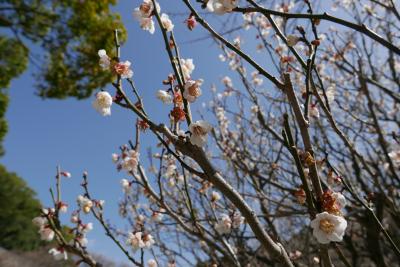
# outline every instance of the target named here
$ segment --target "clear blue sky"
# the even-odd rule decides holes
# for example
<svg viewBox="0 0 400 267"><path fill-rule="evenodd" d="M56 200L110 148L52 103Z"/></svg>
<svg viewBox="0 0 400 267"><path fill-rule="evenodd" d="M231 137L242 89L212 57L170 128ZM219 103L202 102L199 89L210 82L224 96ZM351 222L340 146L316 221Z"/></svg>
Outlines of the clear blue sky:
<svg viewBox="0 0 400 267"><path fill-rule="evenodd" d="M117 204L122 195L119 182L125 175L116 171L111 159L111 153L118 151L118 147L133 138L136 116L113 105L112 117L101 117L91 106L92 98L80 101L74 99L60 100L43 100L33 94L35 81L32 75L36 70L32 63L26 72L17 79L13 80L10 89L10 103L6 116L9 123L9 131L4 144L7 153L0 160L10 171L15 172L26 180L29 185L37 192L39 198L44 205L50 205L49 187L54 186L55 165L60 164L64 170L70 171L73 177L69 181L64 180L62 188L63 200L75 206L76 196L82 192L80 187L81 173L86 169L89 173L90 188L94 197L106 200L106 217L123 229L125 224L119 219ZM115 9L121 14L128 32L128 41L122 49L122 59L132 61L135 82L144 99L147 110L156 121L166 121L169 110L155 98L156 91L163 88L161 82L171 72L159 28L154 35L141 30L132 16L133 9L139 5L139 1L122 0ZM205 78L205 92L212 82L218 82L227 67L217 59L219 52L210 40L192 44L181 45L182 58L192 57L196 66L193 78ZM91 249L115 260L124 260L123 256L109 239L104 234L98 223L88 237ZM191 40L206 35L199 26L192 32L187 30L183 22L186 17L172 17L178 42ZM142 136L142 149L143 159L146 160L146 148L155 140L151 133L147 133ZM181 10L181 8L167 7L167 1L160 0L162 10ZM201 107L201 102L191 108L195 110ZM38 52L37 48L31 46L32 50ZM115 92L110 85L108 91ZM206 95L201 101L206 101ZM66 222L70 218L65 216Z"/></svg>

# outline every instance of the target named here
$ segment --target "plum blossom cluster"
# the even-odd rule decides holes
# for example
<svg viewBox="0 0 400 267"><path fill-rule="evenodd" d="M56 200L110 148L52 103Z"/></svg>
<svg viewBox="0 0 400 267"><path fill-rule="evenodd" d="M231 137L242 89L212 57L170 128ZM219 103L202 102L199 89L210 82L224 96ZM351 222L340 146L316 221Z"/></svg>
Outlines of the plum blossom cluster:
<svg viewBox="0 0 400 267"><path fill-rule="evenodd" d="M155 31L155 24L152 17L160 12L161 9L159 4L156 2L155 8L152 0L144 0L142 4L134 10L133 14L134 16L139 22L141 29L142 29L151 33L152 35ZM167 14L163 13L160 17L161 23L163 28L168 32L172 31L174 27L174 25Z"/></svg>
<svg viewBox="0 0 400 267"><path fill-rule="evenodd" d="M115 74L121 76L121 78L125 79L130 78L133 76L133 72L131 68L131 62L129 61L120 62L115 60L112 60L107 54L106 50L102 49L98 51L99 59L99 63L100 67L104 70L109 70L113 72Z"/></svg>
<svg viewBox="0 0 400 267"><path fill-rule="evenodd" d="M211 131L212 127L208 122L201 120L199 120L189 125L189 131L191 132L190 141L193 145L195 145L199 147L203 147L207 141L207 137L209 132Z"/></svg>
<svg viewBox="0 0 400 267"><path fill-rule="evenodd" d="M231 216L226 214L222 214L218 222L215 226L215 230L221 235L225 234L229 234L232 230L232 229L236 229L240 227L244 222L244 217L238 212L234 212Z"/></svg>
<svg viewBox="0 0 400 267"><path fill-rule="evenodd" d="M42 215L34 218L32 221L34 225L35 225L40 228L39 229L38 233L39 233L41 240L48 241L48 242L52 241L55 235L55 234L49 223L48 219L49 215L50 217L55 215L55 209L51 208L53 209L42 209Z"/></svg>
<svg viewBox="0 0 400 267"><path fill-rule="evenodd" d="M120 155L116 154L112 154L112 159L115 164L117 164L117 169L119 170L123 170L129 173L136 173L139 162L139 159L140 153L133 149L128 149L128 147L123 145L122 152ZM125 188L126 183L124 180L123 187Z"/></svg>
<svg viewBox="0 0 400 267"><path fill-rule="evenodd" d="M338 242L342 241L345 231L347 227L347 221L343 216L341 211L346 205L346 199L341 193L328 190L323 194L322 199L322 206L324 211L322 213L318 213L315 218L311 222L311 226L313 230L313 234L319 243L326 244L333 242Z"/></svg>
<svg viewBox="0 0 400 267"><path fill-rule="evenodd" d="M215 14L222 15L231 11L238 6L238 0L209 0L207 3L207 8L210 12L214 12Z"/></svg>
<svg viewBox="0 0 400 267"><path fill-rule="evenodd" d="M48 219L52 219L56 214L56 210L54 208L50 209L44 209L46 208L42 209L42 215L34 218L32 221L35 226L39 227L39 232L41 240L43 240L49 242L53 240L55 236L55 233ZM68 259L68 255L64 247L60 246L60 247L50 249L48 253L53 256L54 260L66 260ZM66 209L64 208L61 212L66 212Z"/></svg>
<svg viewBox="0 0 400 267"><path fill-rule="evenodd" d="M126 244L130 246L131 246L132 250L135 251L139 249L149 249L155 242L151 234L145 232L137 231L139 232L132 233L132 232L128 234L128 239L127 237Z"/></svg>

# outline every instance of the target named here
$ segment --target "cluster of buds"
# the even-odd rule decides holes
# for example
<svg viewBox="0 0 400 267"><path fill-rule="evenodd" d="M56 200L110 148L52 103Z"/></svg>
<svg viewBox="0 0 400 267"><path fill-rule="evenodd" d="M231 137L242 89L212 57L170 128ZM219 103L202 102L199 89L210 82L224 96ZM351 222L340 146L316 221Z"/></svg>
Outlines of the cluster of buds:
<svg viewBox="0 0 400 267"><path fill-rule="evenodd" d="M123 146L121 155L119 155L115 153L112 154L112 159L115 164L117 164L117 169L118 171L122 169L123 170L127 171L129 173L136 173L139 162L139 159L140 153L133 149L128 149L128 147L127 146Z"/></svg>
<svg viewBox="0 0 400 267"><path fill-rule="evenodd" d="M234 212L230 215L224 214L222 214L219 221L218 222L215 226L215 230L220 234L228 234L230 233L232 229L236 229L240 227L244 222L244 217L238 212Z"/></svg>
<svg viewBox="0 0 400 267"><path fill-rule="evenodd" d="M151 234L144 232L139 231L134 233L129 233L128 238L126 241L126 244L131 246L132 250L135 251L139 249L145 249L145 248L149 249L155 242L155 241Z"/></svg>

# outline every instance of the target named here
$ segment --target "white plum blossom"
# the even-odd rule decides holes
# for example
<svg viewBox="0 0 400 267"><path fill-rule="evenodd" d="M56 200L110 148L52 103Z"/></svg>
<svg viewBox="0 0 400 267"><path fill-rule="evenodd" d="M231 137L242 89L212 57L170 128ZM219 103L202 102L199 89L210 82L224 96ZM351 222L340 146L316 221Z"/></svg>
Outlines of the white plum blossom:
<svg viewBox="0 0 400 267"><path fill-rule="evenodd" d="M124 193L129 193L131 190L131 186L130 182L126 179L122 179L120 183L121 183L123 190Z"/></svg>
<svg viewBox="0 0 400 267"><path fill-rule="evenodd" d="M222 234L226 234L230 233L232 226L232 221L228 214L223 214L220 219L218 223L216 224L215 229L218 233L222 235Z"/></svg>
<svg viewBox="0 0 400 267"><path fill-rule="evenodd" d="M148 31L152 34L153 34L155 30L155 26L154 22L152 18L154 7L152 0L144 0L140 7L135 8L134 12L133 13L134 17L138 20L142 29ZM156 3L156 12L160 12L160 7L158 3Z"/></svg>
<svg viewBox="0 0 400 267"><path fill-rule="evenodd" d="M162 25L163 25L164 29L168 32L172 31L174 27L174 25L167 14L163 13L160 17Z"/></svg>
<svg viewBox="0 0 400 267"><path fill-rule="evenodd" d="M396 150L395 152L395 150L388 153L388 155L392 161L395 166L400 166L400 150Z"/></svg>
<svg viewBox="0 0 400 267"><path fill-rule="evenodd" d="M129 150L128 155L123 160L121 164L122 169L123 169L129 172L136 172L139 161L139 154L137 151L133 150Z"/></svg>
<svg viewBox="0 0 400 267"><path fill-rule="evenodd" d="M252 83L253 81L254 86L258 86L262 85L263 81L263 79L259 77L259 73L258 71L254 71L251 73L252 79Z"/></svg>
<svg viewBox="0 0 400 267"><path fill-rule="evenodd" d="M71 176L72 176L70 172L65 171L61 171L60 174L65 177L67 178L71 178Z"/></svg>
<svg viewBox="0 0 400 267"><path fill-rule="evenodd" d="M208 122L201 120L195 122L190 124L189 129L191 133L190 142L194 145L198 146L199 147L203 147L204 145L207 141L207 134L211 131L212 127L211 126Z"/></svg>
<svg viewBox="0 0 400 267"><path fill-rule="evenodd" d="M344 208L347 204L346 198L342 194L338 192L335 192L331 195L335 198L337 205L338 203L339 208Z"/></svg>
<svg viewBox="0 0 400 267"><path fill-rule="evenodd" d="M68 205L66 203L60 202L58 205L58 210L62 213L66 213L68 208Z"/></svg>
<svg viewBox="0 0 400 267"><path fill-rule="evenodd" d="M102 69L105 70L110 68L111 61L106 52L106 50L102 49L98 51L98 54L100 58L99 60L99 64Z"/></svg>
<svg viewBox="0 0 400 267"><path fill-rule="evenodd" d="M298 36L294 35L288 35L287 38L287 44L290 48L291 47L295 46L298 42L300 38Z"/></svg>
<svg viewBox="0 0 400 267"><path fill-rule="evenodd" d="M152 18L143 18L139 20L141 29L146 30L144 31L149 31L150 34L154 34L155 30L155 24Z"/></svg>
<svg viewBox="0 0 400 267"><path fill-rule="evenodd" d="M218 192L214 191L213 191L211 195L211 201L214 202L215 202L221 199L221 196Z"/></svg>
<svg viewBox="0 0 400 267"><path fill-rule="evenodd" d="M193 59L189 58L190 59L180 59L180 64L182 69L183 75L185 79L189 79L192 73L195 68L195 65L193 63Z"/></svg>
<svg viewBox="0 0 400 267"><path fill-rule="evenodd" d="M92 102L93 106L101 115L106 116L111 115L111 108L113 100L111 96L108 92L105 91L101 91L96 94L96 99Z"/></svg>
<svg viewBox="0 0 400 267"><path fill-rule="evenodd" d="M232 222L232 228L239 228L244 222L244 217L238 212L234 212Z"/></svg>
<svg viewBox="0 0 400 267"><path fill-rule="evenodd" d="M166 172L165 170L164 176L167 178L169 178L175 175L176 173L177 166L174 164L169 164L167 167Z"/></svg>
<svg viewBox="0 0 400 267"><path fill-rule="evenodd" d="M115 153L112 154L112 159L113 163L114 163L118 162L119 158L119 155Z"/></svg>
<svg viewBox="0 0 400 267"><path fill-rule="evenodd" d="M342 241L345 231L347 227L347 221L343 217L331 214L327 212L323 212L316 215L315 219L311 221L311 226L313 229L313 235L317 239L319 243L326 244L330 243L331 241L338 242Z"/></svg>
<svg viewBox="0 0 400 267"><path fill-rule="evenodd" d="M53 248L49 250L48 253L53 256L54 259L58 261L59 260L66 260L68 259L68 255L64 248Z"/></svg>
<svg viewBox="0 0 400 267"><path fill-rule="evenodd" d="M93 230L93 223L90 222L86 224L80 224L78 228L78 229L80 232L85 234L86 233L91 232L89 231Z"/></svg>
<svg viewBox="0 0 400 267"><path fill-rule="evenodd" d="M84 236L79 236L77 237L73 240L71 240L70 244L75 246L78 247L86 247L88 243L88 239Z"/></svg>
<svg viewBox="0 0 400 267"><path fill-rule="evenodd" d="M130 78L133 76L133 72L130 67L131 67L131 63L130 61L126 61L124 62L119 62L113 66L114 70L116 74L121 75L121 78L126 79Z"/></svg>
<svg viewBox="0 0 400 267"><path fill-rule="evenodd" d="M219 15L222 15L228 12L231 12L234 8L238 6L238 0L209 0L207 3L207 9L211 12L213 12Z"/></svg>
<svg viewBox="0 0 400 267"><path fill-rule="evenodd" d="M326 96L328 100L329 104L331 104L334 100L335 98L336 88L333 84L332 86L329 86L326 90Z"/></svg>
<svg viewBox="0 0 400 267"><path fill-rule="evenodd" d="M230 88L234 86L233 85L231 78L227 76L226 76L222 78L222 82L225 86Z"/></svg>
<svg viewBox="0 0 400 267"><path fill-rule="evenodd" d="M71 223L78 223L79 222L79 218L76 214L72 214L70 220Z"/></svg>
<svg viewBox="0 0 400 267"><path fill-rule="evenodd" d="M157 98L163 102L165 104L169 104L173 103L173 97L167 92L163 90L158 90L157 94Z"/></svg>
<svg viewBox="0 0 400 267"><path fill-rule="evenodd" d="M84 213L89 213L91 209L93 206L93 202L89 199L88 198L81 195L80 194L77 198L78 205L81 207Z"/></svg>
<svg viewBox="0 0 400 267"><path fill-rule="evenodd" d="M157 263L154 259L149 259L147 263L148 267L157 267L158 266Z"/></svg>
<svg viewBox="0 0 400 267"><path fill-rule="evenodd" d="M134 12L133 13L135 17L139 19L142 18L148 18L152 16L154 9L153 1L151 0L144 0L142 4L139 7L135 8ZM156 8L157 12L160 12L160 6L157 2L156 4Z"/></svg>
<svg viewBox="0 0 400 267"><path fill-rule="evenodd" d="M53 230L51 229L49 225L48 225L41 227L39 231L40 236L41 240L47 241L49 242L53 240L55 234Z"/></svg>
<svg viewBox="0 0 400 267"><path fill-rule="evenodd" d="M184 90L183 97L192 103L193 102L202 94L202 91L200 87L203 83L203 80L201 79L197 80L190 80L186 82L184 86Z"/></svg>
<svg viewBox="0 0 400 267"><path fill-rule="evenodd" d="M251 106L250 110L252 114L256 115L258 113L259 109L260 108L256 105L252 105L254 106Z"/></svg>
<svg viewBox="0 0 400 267"><path fill-rule="evenodd" d="M36 226L40 228L47 224L48 224L48 220L44 217L38 216L39 217L35 217L32 221L32 223Z"/></svg>
<svg viewBox="0 0 400 267"><path fill-rule="evenodd" d="M310 104L310 111L309 109L310 116L311 116L318 119L320 116L319 110L317 105L312 104L311 106Z"/></svg>
<svg viewBox="0 0 400 267"><path fill-rule="evenodd" d="M148 234L144 234L142 239L143 239L144 244L145 246L143 247L147 248L150 248L155 242L155 241L152 235Z"/></svg>
<svg viewBox="0 0 400 267"><path fill-rule="evenodd" d="M167 210L164 209L160 209L159 211L155 211L152 213L151 220L155 222L159 222L163 220L162 219L164 215L163 213Z"/></svg>
<svg viewBox="0 0 400 267"><path fill-rule="evenodd" d="M140 232L133 233L129 233L127 241L126 240L127 245L130 245L134 251L141 248L150 248L155 242L153 238L150 234L144 234L141 232Z"/></svg>

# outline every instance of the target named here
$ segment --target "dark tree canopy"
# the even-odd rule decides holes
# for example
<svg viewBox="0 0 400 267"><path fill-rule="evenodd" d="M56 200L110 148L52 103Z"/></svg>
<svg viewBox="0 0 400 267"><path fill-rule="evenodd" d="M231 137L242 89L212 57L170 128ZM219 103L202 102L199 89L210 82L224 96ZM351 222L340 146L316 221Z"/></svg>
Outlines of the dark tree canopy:
<svg viewBox="0 0 400 267"><path fill-rule="evenodd" d="M32 224L31 220L38 212L41 207L40 203L36 198L34 191L29 188L23 180L14 173L8 172L5 167L0 165L0 246L7 249L30 250L35 248L40 244L40 240L37 235L37 228Z"/></svg>

